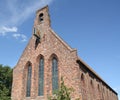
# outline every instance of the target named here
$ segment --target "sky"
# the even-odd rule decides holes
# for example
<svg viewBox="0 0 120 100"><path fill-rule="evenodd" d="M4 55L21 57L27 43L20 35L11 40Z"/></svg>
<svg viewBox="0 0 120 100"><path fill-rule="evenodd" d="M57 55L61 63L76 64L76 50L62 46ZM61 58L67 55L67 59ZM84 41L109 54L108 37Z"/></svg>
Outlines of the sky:
<svg viewBox="0 0 120 100"><path fill-rule="evenodd" d="M0 0L0 64L7 65L11 66L13 68L17 63L30 38L32 35L32 29L33 27L36 10L37 10L45 6L45 5L49 5L49 10L51 21L51 26L54 31L66 42L73 48L76 48L78 53L79 57L83 59L92 69L98 73L100 77L114 89L118 94L120 98L120 78L119 80L120 74L120 0Z"/></svg>

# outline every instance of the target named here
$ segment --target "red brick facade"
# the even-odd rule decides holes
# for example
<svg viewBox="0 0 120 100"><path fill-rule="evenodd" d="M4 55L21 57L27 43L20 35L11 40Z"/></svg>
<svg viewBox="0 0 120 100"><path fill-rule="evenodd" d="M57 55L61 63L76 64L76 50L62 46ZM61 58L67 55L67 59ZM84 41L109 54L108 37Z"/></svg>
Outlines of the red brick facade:
<svg viewBox="0 0 120 100"><path fill-rule="evenodd" d="M32 36L28 44L18 62L16 66L13 71L13 75L12 96L12 100L47 100L48 95L51 95L52 93L52 60L51 60L54 56L57 57L58 63L58 75L59 82L60 84L60 79L63 75L65 83L68 87L72 87L74 89L74 93L72 93L72 99L75 100L76 98L80 98L80 100L118 100L117 93L100 78L91 68L78 57L76 49L73 49L69 46L51 29L50 24L50 18L48 12L48 7L45 7L39 10L38 10L36 14L36 18L34 24L33 32ZM39 60L42 55L44 58L44 95L42 96L38 96L38 72ZM31 64L32 68L31 84L31 88L30 97L26 97L26 90L27 72L28 64ZM37 36L40 36L40 43L39 40L37 44L36 40L36 36L33 35L34 33L34 27L36 30L35 29ZM41 17L39 15L42 13ZM42 18L40 20L39 16L40 17Z"/></svg>

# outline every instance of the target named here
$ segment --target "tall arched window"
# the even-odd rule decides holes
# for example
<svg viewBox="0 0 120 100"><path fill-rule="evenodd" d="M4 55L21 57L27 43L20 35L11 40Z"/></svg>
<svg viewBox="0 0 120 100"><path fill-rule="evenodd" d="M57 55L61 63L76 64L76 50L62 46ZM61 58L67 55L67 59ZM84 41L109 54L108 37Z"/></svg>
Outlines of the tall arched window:
<svg viewBox="0 0 120 100"><path fill-rule="evenodd" d="M39 74L38 87L38 95L41 96L44 94L44 59L45 58L41 57L39 63Z"/></svg>
<svg viewBox="0 0 120 100"><path fill-rule="evenodd" d="M52 92L53 92L58 89L58 62L56 58L54 57L53 56L52 63Z"/></svg>
<svg viewBox="0 0 120 100"><path fill-rule="evenodd" d="M28 67L27 71L28 69L27 74L27 81L26 94L27 97L30 97L31 91L31 82L32 70L31 63L30 65L29 63Z"/></svg>

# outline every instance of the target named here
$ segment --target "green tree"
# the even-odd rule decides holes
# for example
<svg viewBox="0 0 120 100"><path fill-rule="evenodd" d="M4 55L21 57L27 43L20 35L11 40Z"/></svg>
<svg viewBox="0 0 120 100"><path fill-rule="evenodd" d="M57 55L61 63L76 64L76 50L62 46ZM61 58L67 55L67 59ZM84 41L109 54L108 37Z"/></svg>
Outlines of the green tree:
<svg viewBox="0 0 120 100"><path fill-rule="evenodd" d="M64 83L63 77L62 76L61 81L60 88L56 91L55 92L53 95L54 96L52 96L47 99L52 100L71 100L70 94L71 94L72 91L73 93L73 89L71 88L67 88Z"/></svg>
<svg viewBox="0 0 120 100"><path fill-rule="evenodd" d="M11 93L12 83L12 68L11 68L8 66L6 66L0 65L0 100L10 100Z"/></svg>

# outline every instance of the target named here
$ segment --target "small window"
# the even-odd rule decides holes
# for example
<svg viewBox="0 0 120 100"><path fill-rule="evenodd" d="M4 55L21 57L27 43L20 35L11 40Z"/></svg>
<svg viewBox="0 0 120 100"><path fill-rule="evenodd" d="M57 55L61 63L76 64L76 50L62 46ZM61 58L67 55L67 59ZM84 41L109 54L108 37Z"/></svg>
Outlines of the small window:
<svg viewBox="0 0 120 100"><path fill-rule="evenodd" d="M81 82L82 86L85 86L85 78L83 72L81 75Z"/></svg>
<svg viewBox="0 0 120 100"><path fill-rule="evenodd" d="M40 13L39 17L39 21L42 22L43 20L43 18L44 14L42 13Z"/></svg>
<svg viewBox="0 0 120 100"><path fill-rule="evenodd" d="M93 89L93 81L91 79L90 83Z"/></svg>
<svg viewBox="0 0 120 100"><path fill-rule="evenodd" d="M100 87L98 83L98 91L100 91Z"/></svg>
<svg viewBox="0 0 120 100"><path fill-rule="evenodd" d="M104 89L103 87L103 92L105 92Z"/></svg>
<svg viewBox="0 0 120 100"><path fill-rule="evenodd" d="M84 77L83 72L81 76L81 81L84 81Z"/></svg>

